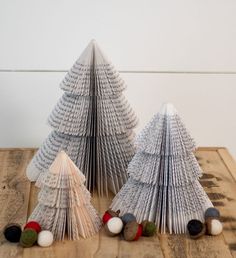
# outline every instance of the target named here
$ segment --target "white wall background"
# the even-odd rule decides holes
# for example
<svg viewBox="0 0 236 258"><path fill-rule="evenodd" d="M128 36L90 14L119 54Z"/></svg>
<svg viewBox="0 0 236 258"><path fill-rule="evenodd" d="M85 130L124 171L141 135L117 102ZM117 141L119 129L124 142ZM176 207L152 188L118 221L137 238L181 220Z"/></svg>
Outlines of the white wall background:
<svg viewBox="0 0 236 258"><path fill-rule="evenodd" d="M43 0L39 1L27 0L0 0L0 147L30 147L39 146L51 129L45 124L48 115L62 93L58 86L66 72L71 66L91 39L95 38L106 54L112 61L128 84L128 88L125 94L140 118L138 132L160 107L162 102L168 101L173 102L181 115L192 135L200 146L227 146L236 158L236 36L236 0L122 0L116 1L102 0L98 1L92 0L83 1L77 0Z"/></svg>

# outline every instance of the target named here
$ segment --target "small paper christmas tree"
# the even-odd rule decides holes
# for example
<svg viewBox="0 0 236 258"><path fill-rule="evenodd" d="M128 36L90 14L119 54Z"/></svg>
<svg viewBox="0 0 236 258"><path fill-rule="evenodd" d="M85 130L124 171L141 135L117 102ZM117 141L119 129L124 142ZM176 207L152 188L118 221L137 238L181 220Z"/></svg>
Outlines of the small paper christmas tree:
<svg viewBox="0 0 236 258"><path fill-rule="evenodd" d="M127 182L113 200L111 207L114 210L120 210L122 214L129 212L135 214L139 222L146 219L154 221L162 233L169 231L169 233L185 233L187 229L187 224L189 220L194 219L204 220L204 213L207 208L212 206L211 202L204 191L198 180L202 173L193 152L195 149L195 145L175 109L172 104L164 104L160 112L155 116L143 130L137 139L138 150L128 167L129 178Z"/></svg>
<svg viewBox="0 0 236 258"><path fill-rule="evenodd" d="M109 189L116 194L127 179L127 166L135 152L133 141L134 137L133 129L137 123L137 119L133 111L122 93L126 87L125 83L120 77L118 73L104 55L94 40L90 43L65 77L60 86L65 92L53 110L49 117L48 121L53 130L34 157L29 165L27 169L27 177L32 181L36 181L42 173L46 171L52 163L59 151L64 150L85 175L87 187L90 191L96 188L100 195L107 194Z"/></svg>
<svg viewBox="0 0 236 258"><path fill-rule="evenodd" d="M98 232L101 226L101 221L96 211L90 203L91 197L89 192L84 185L85 177L72 161L66 154L65 152L61 151L57 156L50 168L49 171L45 172L39 183L41 188L38 197L38 204L28 220L33 220L38 222L44 230L51 230L55 239L60 240L64 239L65 232L67 232L68 238L74 240L79 239L79 236L86 238L91 236Z"/></svg>

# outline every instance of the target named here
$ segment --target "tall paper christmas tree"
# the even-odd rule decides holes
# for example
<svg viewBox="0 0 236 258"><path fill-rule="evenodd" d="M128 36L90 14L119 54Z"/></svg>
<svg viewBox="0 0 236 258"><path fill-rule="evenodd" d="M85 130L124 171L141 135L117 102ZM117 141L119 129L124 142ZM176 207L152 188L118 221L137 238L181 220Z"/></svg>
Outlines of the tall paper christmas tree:
<svg viewBox="0 0 236 258"><path fill-rule="evenodd" d="M126 169L128 164L135 152L133 141L134 137L133 129L137 123L137 119L133 111L122 93L126 87L124 82L120 77L118 73L104 55L93 39L75 63L62 82L61 87L65 92L53 110L49 117L48 121L53 130L34 157L29 165L27 169L27 176L32 181L36 181L41 174L49 168L55 158L58 151L64 150L81 170L85 174L87 186L90 191L97 188L99 194L107 194L109 189L116 194L127 179Z"/></svg>
<svg viewBox="0 0 236 258"><path fill-rule="evenodd" d="M141 133L137 139L138 150L128 167L129 178L127 182L113 200L111 207L114 210L120 210L122 214L130 212L136 215L139 222L146 219L154 221L161 233L169 232L170 233L183 233L187 230L186 226L189 220L194 219L204 220L204 213L207 208L212 206L211 202L204 191L198 180L202 172L193 153L195 149L195 145L175 109L172 104L164 104L160 112L153 117L153 118Z"/></svg>
<svg viewBox="0 0 236 258"><path fill-rule="evenodd" d="M86 238L91 236L98 232L101 226L101 221L96 211L90 203L91 197L89 192L84 185L85 177L72 161L66 154L65 152L61 151L57 156L55 160L50 167L49 171L45 172L40 181L40 185L41 189L38 196L38 203L35 209L31 215L29 221L33 220L38 222L44 230L51 230L56 240L63 240L66 232L69 239L75 240L80 238L79 236Z"/></svg>

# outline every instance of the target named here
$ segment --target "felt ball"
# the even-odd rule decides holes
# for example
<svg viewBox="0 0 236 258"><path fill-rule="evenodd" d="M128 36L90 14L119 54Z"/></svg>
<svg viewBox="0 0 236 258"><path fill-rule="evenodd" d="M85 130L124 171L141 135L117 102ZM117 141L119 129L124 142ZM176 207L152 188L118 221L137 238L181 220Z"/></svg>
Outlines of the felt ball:
<svg viewBox="0 0 236 258"><path fill-rule="evenodd" d="M120 210L116 211L116 212L110 209L108 210L107 210L104 214L102 219L104 224L106 224L110 218L111 219L113 217L119 217Z"/></svg>
<svg viewBox="0 0 236 258"><path fill-rule="evenodd" d="M143 231L142 226L141 224L138 224L138 229L136 235L134 239L134 241L138 240L140 237L141 235L142 237L142 229Z"/></svg>
<svg viewBox="0 0 236 258"><path fill-rule="evenodd" d="M41 227L38 222L34 221L31 221L27 222L27 223L24 228L24 229L28 228L32 228L33 229L38 233L41 231Z"/></svg>
<svg viewBox="0 0 236 258"><path fill-rule="evenodd" d="M207 234L212 235L218 235L222 232L223 228L222 224L219 220L215 218L210 218L210 217L206 219L206 228Z"/></svg>
<svg viewBox="0 0 236 258"><path fill-rule="evenodd" d="M53 241L53 236L52 232L47 230L45 230L41 231L38 235L38 237L37 242L39 246L43 247L47 247L51 245L52 245Z"/></svg>
<svg viewBox="0 0 236 258"><path fill-rule="evenodd" d="M144 220L142 223L143 230L142 235L145 236L149 237L155 235L157 227L156 227L155 223L147 220Z"/></svg>
<svg viewBox="0 0 236 258"><path fill-rule="evenodd" d="M195 219L188 221L187 227L190 237L196 239L200 237L205 234L206 230L205 224L204 224L200 221Z"/></svg>
<svg viewBox="0 0 236 258"><path fill-rule="evenodd" d="M205 220L210 217L219 218L220 217L220 213L219 210L213 207L208 208L205 212Z"/></svg>
<svg viewBox="0 0 236 258"><path fill-rule="evenodd" d="M128 224L127 223L132 221L136 221L136 217L132 214L130 213L126 213L122 216L121 217L121 218L124 224Z"/></svg>
<svg viewBox="0 0 236 258"><path fill-rule="evenodd" d="M112 218L112 216L108 213L106 211L102 218L103 223L105 224L109 221L108 220Z"/></svg>
<svg viewBox="0 0 236 258"><path fill-rule="evenodd" d="M113 236L117 235L118 234L122 231L123 227L123 223L121 219L118 217L114 217L110 219L109 219L105 226L105 229L108 235Z"/></svg>
<svg viewBox="0 0 236 258"><path fill-rule="evenodd" d="M123 235L124 233L124 239L127 241L134 241L139 239L139 238L142 234L142 225L138 224L136 221L133 221L129 222L125 225Z"/></svg>
<svg viewBox="0 0 236 258"><path fill-rule="evenodd" d="M15 223L13 223L6 225L6 227L4 229L4 235L6 239L7 240L14 243L19 242L21 235L22 232L21 227L20 225Z"/></svg>
<svg viewBox="0 0 236 258"><path fill-rule="evenodd" d="M21 235L20 241L20 245L23 247L29 247L33 246L36 241L37 241L37 237L38 235L36 231L36 230L29 228L28 228L24 230Z"/></svg>

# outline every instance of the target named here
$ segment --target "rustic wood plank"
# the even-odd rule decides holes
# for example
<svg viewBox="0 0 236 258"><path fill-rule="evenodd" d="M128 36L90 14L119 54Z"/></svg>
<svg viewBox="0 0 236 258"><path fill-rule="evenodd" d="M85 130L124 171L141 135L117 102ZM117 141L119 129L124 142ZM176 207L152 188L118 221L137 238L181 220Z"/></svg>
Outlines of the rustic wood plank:
<svg viewBox="0 0 236 258"><path fill-rule="evenodd" d="M213 147L215 146L207 147L201 147L201 146L197 148L197 152L200 151L216 151L220 149L225 149L225 147Z"/></svg>
<svg viewBox="0 0 236 258"><path fill-rule="evenodd" d="M118 258L148 257L152 258L159 257L194 257L202 258L209 257L236 257L236 196L235 163L226 148L200 148L196 153L197 158L205 173L201 182L212 201L220 210L222 214L222 219L224 226L224 231L222 235L216 237L206 236L197 240L193 240L185 235L158 235L152 238L148 238L142 237L139 241L130 243L123 240L118 237L111 238L106 235L103 228L97 235L90 239L85 240L56 242L50 248L42 248L35 246L28 249L24 249L15 244L6 243L1 233L0 250L0 257L22 257L26 258L37 257L76 257L87 258L91 257L98 258L111 258L120 257ZM34 185L30 186L24 175L26 166L33 155L35 149L6 149L0 151L0 207L6 205L8 209L0 212L0 222L1 228L8 222L12 221L24 224L37 202L37 196L38 190ZM97 195L93 194L92 202L99 212L101 216L108 207L114 195L111 194L106 198L99 199ZM24 196L24 201L22 206L16 210L21 202L20 197Z"/></svg>
<svg viewBox="0 0 236 258"><path fill-rule="evenodd" d="M202 238L195 240L191 239L186 235L173 235L167 234L165 235L161 235L161 243L163 248L164 256L170 258L168 257L175 258L202 258L211 257L209 258L221 257L230 258L232 256L227 246L224 242L223 238L219 236L215 237L209 236L203 236Z"/></svg>
<svg viewBox="0 0 236 258"><path fill-rule="evenodd" d="M220 154L219 155L223 161L225 166L226 166L228 170L231 174L235 181L236 183L236 163L235 161L227 149L219 149L216 151Z"/></svg>
<svg viewBox="0 0 236 258"><path fill-rule="evenodd" d="M124 240L121 239L118 251L118 258L138 258L136 257L143 258L160 258L164 257L163 254L158 236L154 237L140 237L139 241L128 242Z"/></svg>
<svg viewBox="0 0 236 258"><path fill-rule="evenodd" d="M222 158L219 153L219 149L218 151L212 152L202 151L198 152L198 158L202 168L204 170L206 177L201 181L204 182L205 180L205 190L215 206L220 210L221 214L221 219L224 227L223 234L213 238L215 239L223 237L224 241L227 245L233 257L236 257L236 194L236 183L233 176L227 168L224 162L222 162ZM226 155L227 149L220 149ZM231 159L229 155L227 159Z"/></svg>
<svg viewBox="0 0 236 258"><path fill-rule="evenodd" d="M40 190L39 188L35 186L35 183L31 183L31 185L29 197L28 213L28 217L30 216L37 204L37 200L39 191Z"/></svg>
<svg viewBox="0 0 236 258"><path fill-rule="evenodd" d="M119 256L117 256L119 245L119 236L111 237L107 236L104 229L103 227L99 233L99 246L97 251L94 255L93 257L96 258L116 258ZM100 211L101 217L108 208L114 196L112 193L109 193L108 197L106 197L100 198Z"/></svg>
<svg viewBox="0 0 236 258"><path fill-rule="evenodd" d="M35 151L31 150L27 150L23 151L15 149L14 150L0 151L0 208L1 206L0 215L0 227L1 231L0 248L0 257L22 257L23 249L16 244L11 244L6 241L3 235L3 229L6 224L14 222L22 225L26 222L27 218L27 213L29 200L30 184L25 175L25 169L28 162L32 157Z"/></svg>
<svg viewBox="0 0 236 258"><path fill-rule="evenodd" d="M27 148L20 148L16 147L18 148L1 148L0 150L1 152L10 151L31 151L35 153L37 150L37 148L29 148L31 147ZM32 158L28 159L31 160L31 159Z"/></svg>

